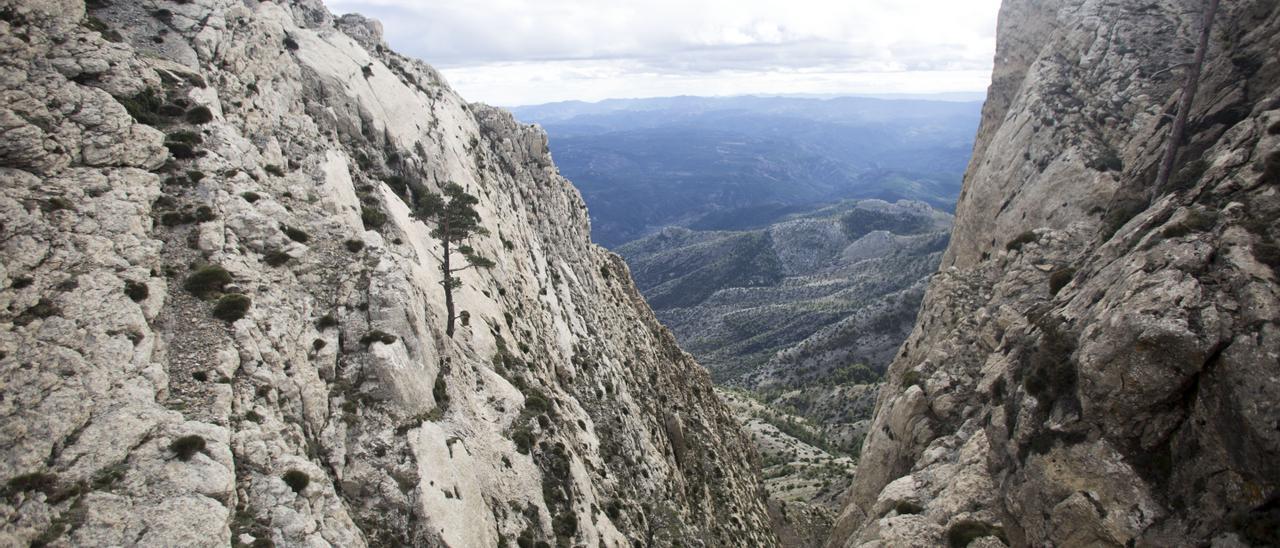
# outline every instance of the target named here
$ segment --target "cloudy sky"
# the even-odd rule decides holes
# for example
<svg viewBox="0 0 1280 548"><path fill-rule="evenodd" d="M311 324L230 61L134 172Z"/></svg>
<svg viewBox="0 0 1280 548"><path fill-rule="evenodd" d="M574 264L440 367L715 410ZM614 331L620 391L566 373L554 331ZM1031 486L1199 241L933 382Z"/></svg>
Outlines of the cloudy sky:
<svg viewBox="0 0 1280 548"><path fill-rule="evenodd" d="M574 99L592 101L606 98L687 95L787 94L856 94L980 92L989 84L998 0L537 0L325 0L336 13L357 12L382 20L390 46L434 65L467 100L510 106Z"/></svg>

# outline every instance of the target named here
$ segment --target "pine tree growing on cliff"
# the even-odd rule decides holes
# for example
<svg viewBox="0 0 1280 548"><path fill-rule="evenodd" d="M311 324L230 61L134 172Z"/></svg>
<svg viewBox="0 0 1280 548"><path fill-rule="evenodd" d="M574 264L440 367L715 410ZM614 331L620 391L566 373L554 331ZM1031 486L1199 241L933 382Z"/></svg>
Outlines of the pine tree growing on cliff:
<svg viewBox="0 0 1280 548"><path fill-rule="evenodd" d="M455 321L463 315L455 313L453 291L461 286L461 280L454 274L470 268L492 268L495 263L491 260L479 255L466 243L471 237L487 235L488 231L480 223L480 215L475 209L478 199L468 193L458 184L451 182L444 186L443 193L428 192L417 201L415 215L432 226L431 236L439 240L442 246L441 270L447 316L446 334L452 338L455 330ZM456 251L465 261L465 265L458 267L453 266L452 255Z"/></svg>

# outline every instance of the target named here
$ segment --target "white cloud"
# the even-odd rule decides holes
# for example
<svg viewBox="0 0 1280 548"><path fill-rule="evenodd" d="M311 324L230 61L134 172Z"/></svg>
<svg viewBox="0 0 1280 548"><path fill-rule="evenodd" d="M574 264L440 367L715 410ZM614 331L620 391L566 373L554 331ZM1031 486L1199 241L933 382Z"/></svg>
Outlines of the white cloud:
<svg viewBox="0 0 1280 548"><path fill-rule="evenodd" d="M503 104L525 104L550 100L688 94L777 93L832 93L976 91L986 88L992 61L998 0L546 0L470 0L463 2L400 0L326 0L335 12L359 12L382 20L391 46L437 66L468 99Z"/></svg>

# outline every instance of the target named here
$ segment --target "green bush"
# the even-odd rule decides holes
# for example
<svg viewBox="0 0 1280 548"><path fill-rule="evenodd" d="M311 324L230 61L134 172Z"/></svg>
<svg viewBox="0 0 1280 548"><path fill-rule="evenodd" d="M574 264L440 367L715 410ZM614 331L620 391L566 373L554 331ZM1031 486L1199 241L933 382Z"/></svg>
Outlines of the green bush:
<svg viewBox="0 0 1280 548"><path fill-rule="evenodd" d="M305 231L286 225L281 225L281 229L288 238L299 243L306 243L309 239L309 235Z"/></svg>
<svg viewBox="0 0 1280 548"><path fill-rule="evenodd" d="M251 300L248 296L241 294L228 294L221 297L216 304L213 311L214 317L229 322L234 322L244 317L251 306Z"/></svg>
<svg viewBox="0 0 1280 548"><path fill-rule="evenodd" d="M1012 251L1021 250L1025 244L1034 242L1038 240L1038 237L1035 232L1030 230L1022 233L1010 241L1006 245L1006 250Z"/></svg>
<svg viewBox="0 0 1280 548"><path fill-rule="evenodd" d="M208 265L197 270L188 277L184 284L184 288L189 292L202 299L207 299L223 291L226 285L232 281L231 274L219 265Z"/></svg>
<svg viewBox="0 0 1280 548"><path fill-rule="evenodd" d="M444 379L444 372L442 371L438 373L434 382L432 394L437 407L441 408L446 407L450 399L448 395L446 382Z"/></svg>
<svg viewBox="0 0 1280 548"><path fill-rule="evenodd" d="M322 331L329 328L336 327L338 323L337 319L331 314L326 314L317 320L316 325L317 329Z"/></svg>
<svg viewBox="0 0 1280 548"><path fill-rule="evenodd" d="M270 266L277 267L287 264L291 259L290 255L282 250L274 249L264 253L263 261Z"/></svg>
<svg viewBox="0 0 1280 548"><path fill-rule="evenodd" d="M200 125L208 123L213 120L213 115L211 111L208 107L201 105L189 109L185 115L185 119L192 124Z"/></svg>
<svg viewBox="0 0 1280 548"><path fill-rule="evenodd" d="M166 142L165 145L169 150L175 159L192 159L197 156L194 148L191 144L176 142Z"/></svg>
<svg viewBox="0 0 1280 548"><path fill-rule="evenodd" d="M129 298L135 302L141 302L147 299L149 295L149 287L144 283L131 280L125 280L124 292Z"/></svg>
<svg viewBox="0 0 1280 548"><path fill-rule="evenodd" d="M375 230L383 226L387 220L386 214L381 209L376 206L366 205L362 206L361 219L366 230Z"/></svg>
<svg viewBox="0 0 1280 548"><path fill-rule="evenodd" d="M526 425L520 425L513 430L511 438L516 447L517 451L522 454L528 455L533 445L536 440L531 431Z"/></svg>
<svg viewBox="0 0 1280 548"><path fill-rule="evenodd" d="M901 385L904 389L913 385L920 386L923 390L924 386L922 376L917 370L909 370L902 375L901 380Z"/></svg>
<svg viewBox="0 0 1280 548"><path fill-rule="evenodd" d="M203 138L199 133L188 130L180 130L166 135L166 142L183 143L194 146L203 143Z"/></svg>
<svg viewBox="0 0 1280 548"><path fill-rule="evenodd" d="M153 126L159 126L168 122L160 112L161 108L164 103L163 99L153 90L149 88L131 97L117 98L117 100L136 121L143 124Z"/></svg>
<svg viewBox="0 0 1280 548"><path fill-rule="evenodd" d="M13 476L6 484L6 494L11 494L25 492L39 492L43 493L47 496L52 496L57 490L56 488L57 476L53 474L38 472Z"/></svg>
<svg viewBox="0 0 1280 548"><path fill-rule="evenodd" d="M282 480L296 493L300 493L309 485L310 479L306 473L295 469L283 473Z"/></svg>
<svg viewBox="0 0 1280 548"><path fill-rule="evenodd" d="M367 333L360 341L361 345L369 346L375 342L380 342L387 345L393 344L397 339L397 337L383 331L375 329Z"/></svg>
<svg viewBox="0 0 1280 548"><path fill-rule="evenodd" d="M194 220L201 223L214 220L216 217L211 207L207 206L200 206L195 210Z"/></svg>
<svg viewBox="0 0 1280 548"><path fill-rule="evenodd" d="M1076 272L1074 268L1067 267L1055 271L1050 275L1048 281L1050 294L1055 295L1066 285L1072 280Z"/></svg>
<svg viewBox="0 0 1280 548"><path fill-rule="evenodd" d="M169 448L181 461L188 461L196 454L205 450L206 446L206 442L200 435L189 435L175 439L170 443Z"/></svg>

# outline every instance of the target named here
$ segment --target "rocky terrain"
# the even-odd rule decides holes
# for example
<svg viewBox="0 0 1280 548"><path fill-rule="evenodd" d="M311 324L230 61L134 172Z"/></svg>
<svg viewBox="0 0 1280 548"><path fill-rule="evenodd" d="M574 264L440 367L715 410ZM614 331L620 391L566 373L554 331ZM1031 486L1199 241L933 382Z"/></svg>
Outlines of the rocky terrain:
<svg viewBox="0 0 1280 548"><path fill-rule="evenodd" d="M1169 180L1157 177L1179 117L1184 84L1193 69L1206 1L1005 0L1000 16L995 73L941 272L931 280L914 330L890 366L847 500L829 546L1273 546L1280 539L1280 267L1280 57L1280 5L1273 1L1222 2L1207 34L1207 54Z"/></svg>
<svg viewBox="0 0 1280 548"><path fill-rule="evenodd" d="M390 51L376 22L352 15L335 18L316 0L260 2L233 0L0 0L0 246L0 545L274 546L767 546L776 544L751 442L713 391L709 377L653 317L619 258L590 243L584 202L550 162L545 134L499 110L464 102L430 67ZM475 196L484 233L469 244L496 264L464 272L454 297L464 315L454 336L445 336L440 247L409 205L453 181Z"/></svg>

